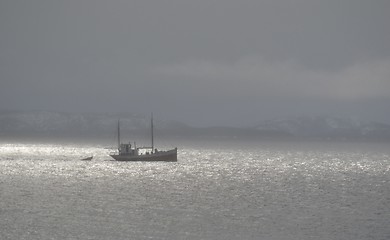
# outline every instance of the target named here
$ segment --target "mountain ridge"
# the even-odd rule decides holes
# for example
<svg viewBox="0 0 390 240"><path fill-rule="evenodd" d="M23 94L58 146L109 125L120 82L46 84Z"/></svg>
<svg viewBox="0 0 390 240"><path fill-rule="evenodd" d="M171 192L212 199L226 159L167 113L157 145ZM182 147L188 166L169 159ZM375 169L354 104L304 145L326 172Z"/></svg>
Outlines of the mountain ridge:
<svg viewBox="0 0 390 240"><path fill-rule="evenodd" d="M305 138L339 139L390 139L390 124L371 121L364 121L354 118L323 116L301 116L299 117L291 117L268 120L262 122L253 127L258 130L265 129L270 129L288 132L296 137Z"/></svg>
<svg viewBox="0 0 390 240"><path fill-rule="evenodd" d="M162 137L176 137L200 139L204 138L221 139L311 139L334 140L390 140L390 124L375 122L363 121L353 118L346 118L323 116L310 117L303 116L297 117L278 118L262 121L252 127L193 127L181 122L170 120L154 119L155 132ZM148 137L150 130L150 117L145 115L129 113L69 113L49 111L8 111L0 111L0 135L4 137L15 136L35 136L80 137L113 137L116 133L118 119L120 119L121 129L124 134Z"/></svg>

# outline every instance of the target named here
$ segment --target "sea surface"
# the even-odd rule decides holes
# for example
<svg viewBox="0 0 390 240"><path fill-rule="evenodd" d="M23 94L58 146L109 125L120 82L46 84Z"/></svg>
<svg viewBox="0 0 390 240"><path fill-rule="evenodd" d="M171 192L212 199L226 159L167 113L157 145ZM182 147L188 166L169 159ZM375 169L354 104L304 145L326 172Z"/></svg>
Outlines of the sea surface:
<svg viewBox="0 0 390 240"><path fill-rule="evenodd" d="M300 142L250 142L230 141L198 142L182 141L170 143L163 147L178 146L178 163L138 162L113 162L108 155L112 150L104 143L49 142L1 141L0 146L0 239L241 239L273 239L277 240L340 239L390 239L390 143ZM79 160L94 155L92 161Z"/></svg>

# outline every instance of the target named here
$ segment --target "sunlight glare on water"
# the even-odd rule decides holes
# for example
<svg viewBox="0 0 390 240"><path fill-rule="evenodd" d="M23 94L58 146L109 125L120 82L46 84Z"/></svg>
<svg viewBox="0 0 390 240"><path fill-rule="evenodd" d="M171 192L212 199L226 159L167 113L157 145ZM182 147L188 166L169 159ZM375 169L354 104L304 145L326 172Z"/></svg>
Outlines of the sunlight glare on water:
<svg viewBox="0 0 390 240"><path fill-rule="evenodd" d="M93 146L82 144L11 144L0 144L0 183L2 200L0 204L2 239L61 239L65 238L88 239L308 239L388 239L390 235L388 228L390 224L390 191L389 187L390 157L385 147L326 147L315 145L308 147L258 143L235 145L229 143L204 146L187 144L179 148L178 163L128 162L113 162L108 155L111 150L99 145ZM94 156L93 161L80 161L87 156Z"/></svg>

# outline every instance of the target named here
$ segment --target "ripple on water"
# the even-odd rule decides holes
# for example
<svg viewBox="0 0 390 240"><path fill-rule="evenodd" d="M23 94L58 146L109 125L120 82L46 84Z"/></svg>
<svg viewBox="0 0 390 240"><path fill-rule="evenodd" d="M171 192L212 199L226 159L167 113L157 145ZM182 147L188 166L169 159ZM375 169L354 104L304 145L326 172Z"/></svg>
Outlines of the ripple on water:
<svg viewBox="0 0 390 240"><path fill-rule="evenodd" d="M389 172L390 160L389 153L385 151L366 151L361 148L357 151L329 148L269 147L261 144L209 147L185 146L179 149L179 163L123 162L110 161L109 151L100 146L41 144L1 144L0 149L0 186L2 190L1 213L0 227L7 233L8 238L32 239L47 238L123 239L129 236L140 239L233 239L237 238L252 239L385 239L389 237ZM79 161L84 157L94 155L93 161Z"/></svg>

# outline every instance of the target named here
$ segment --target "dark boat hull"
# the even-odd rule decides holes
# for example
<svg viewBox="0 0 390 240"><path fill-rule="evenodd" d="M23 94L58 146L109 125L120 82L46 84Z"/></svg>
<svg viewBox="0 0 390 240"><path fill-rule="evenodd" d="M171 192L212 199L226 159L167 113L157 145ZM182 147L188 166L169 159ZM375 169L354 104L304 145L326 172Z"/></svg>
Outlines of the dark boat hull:
<svg viewBox="0 0 390 240"><path fill-rule="evenodd" d="M118 161L153 161L172 162L176 162L177 160L177 149L167 151L154 153L153 154L133 155L109 155L113 158Z"/></svg>

